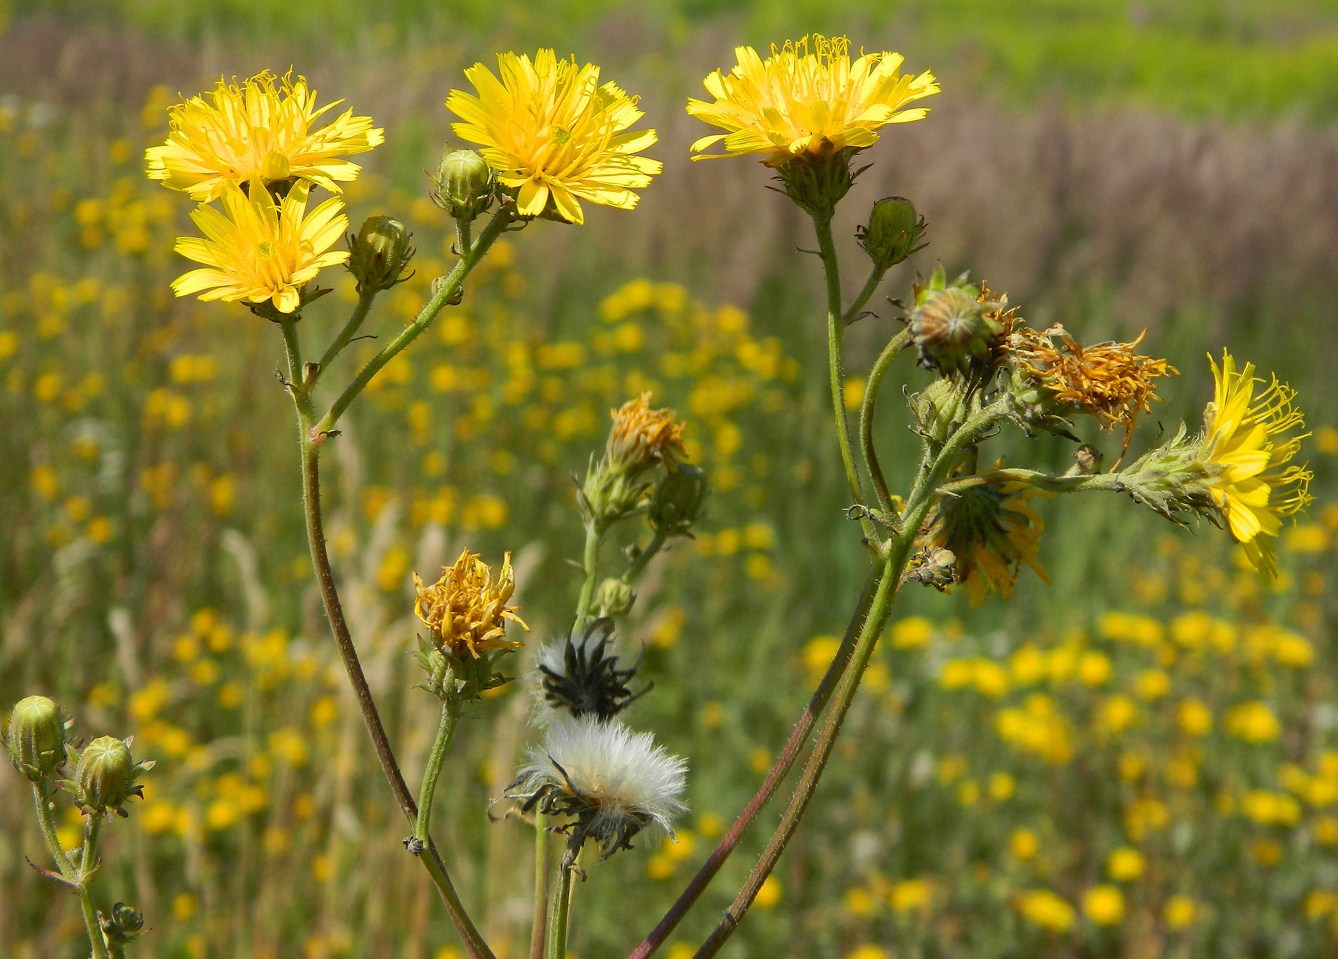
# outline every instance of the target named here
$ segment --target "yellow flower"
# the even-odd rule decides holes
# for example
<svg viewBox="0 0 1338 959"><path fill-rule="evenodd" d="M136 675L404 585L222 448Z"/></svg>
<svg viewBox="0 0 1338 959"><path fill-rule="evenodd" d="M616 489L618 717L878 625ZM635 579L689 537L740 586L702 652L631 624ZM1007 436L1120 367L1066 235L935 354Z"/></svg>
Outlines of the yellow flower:
<svg viewBox="0 0 1338 959"><path fill-rule="evenodd" d="M199 95L169 109L171 129L165 144L147 149L148 176L173 189L185 191L196 201L207 202L222 196L227 186L259 179L267 184L300 178L339 193L338 181L352 181L361 169L343 156L367 151L384 141L382 133L368 117L354 117L350 109L320 129L311 129L313 122L343 101L335 101L318 109L304 77L293 78L291 71L280 79L265 71L239 84L220 80L208 101Z"/></svg>
<svg viewBox="0 0 1338 959"><path fill-rule="evenodd" d="M1268 577L1276 574L1273 545L1260 536L1277 537L1283 517L1294 514L1313 500L1306 491L1312 474L1305 466L1287 465L1299 450L1305 420L1301 411L1292 407L1296 392L1273 377L1256 398L1254 389L1263 382L1254 375L1255 365L1248 363L1238 371L1230 354L1224 351L1221 369L1210 358L1215 382L1215 397L1205 412L1206 434L1202 452L1213 476L1209 482L1212 497L1225 518L1233 538L1242 543L1251 563Z"/></svg>
<svg viewBox="0 0 1338 959"><path fill-rule="evenodd" d="M349 226L340 199L331 197L309 213L305 209L310 184L296 182L279 205L259 181L252 180L248 192L229 182L222 193L222 211L202 205L191 216L206 238L179 238L175 251L207 267L187 272L171 284L178 297L200 292L202 300L247 301L256 305L269 300L280 313L294 313L301 305L301 288L315 277L321 268L346 262L347 251L328 251Z"/></svg>
<svg viewBox="0 0 1338 959"><path fill-rule="evenodd" d="M956 555L958 579L966 584L971 605L979 605L989 593L996 592L1006 599L1010 596L1022 564L1028 565L1043 581L1050 581L1036 557L1043 522L1028 502L1037 490L1016 482L971 487L954 496L940 498L928 522L928 532L923 540L932 546L948 548Z"/></svg>
<svg viewBox="0 0 1338 959"><path fill-rule="evenodd" d="M551 208L561 219L578 224L584 221L580 200L631 210L639 200L633 190L647 186L663 164L637 154L658 141L654 131L624 132L643 116L636 101L611 81L599 85L599 68L592 64L578 67L574 59L558 61L552 49L540 49L534 59L512 53L498 54L500 79L480 62L464 72L478 96L452 89L444 104L464 121L452 125L457 136L481 146L481 152L504 186L516 191L517 209L522 216L539 216Z"/></svg>
<svg viewBox="0 0 1338 959"><path fill-rule="evenodd" d="M1056 893L1045 889L1034 889L1021 893L1016 902L1016 907L1023 917L1033 924L1052 932L1062 933L1071 928L1075 918L1073 907Z"/></svg>
<svg viewBox="0 0 1338 959"><path fill-rule="evenodd" d="M915 77L901 74L902 55L890 52L866 54L850 62L848 39L815 35L775 48L765 62L753 47L741 46L735 49L737 63L728 74L718 70L707 76L703 83L716 102L689 99L687 113L729 132L700 138L690 146L695 153L722 141L726 152L695 157L761 154L764 163L776 168L799 156L866 149L878 140L877 128L889 123L920 120L929 112L923 108L904 109L906 104L940 92L933 74L927 71Z"/></svg>
<svg viewBox="0 0 1338 959"><path fill-rule="evenodd" d="M1089 889L1084 895L1083 910L1088 919L1097 925L1116 925L1123 921L1125 913L1125 903L1124 896L1120 889L1112 885L1102 884Z"/></svg>
<svg viewBox="0 0 1338 959"><path fill-rule="evenodd" d="M509 552L505 554L503 565L495 581L491 570L478 556L465 549L452 567L443 567L441 579L431 585L425 585L416 572L413 577L416 591L415 613L428 629L432 642L446 653L460 659L479 659L481 653L494 649L507 650L521 647L522 641L508 639L505 634L506 621L513 621L528 629L515 612L516 607L507 604L514 592L514 582Z"/></svg>

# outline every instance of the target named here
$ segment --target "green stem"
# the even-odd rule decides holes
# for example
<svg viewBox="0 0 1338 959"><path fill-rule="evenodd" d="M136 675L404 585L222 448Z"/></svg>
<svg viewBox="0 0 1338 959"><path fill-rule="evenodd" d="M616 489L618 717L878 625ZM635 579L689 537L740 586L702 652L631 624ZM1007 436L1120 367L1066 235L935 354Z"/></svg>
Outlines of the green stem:
<svg viewBox="0 0 1338 959"><path fill-rule="evenodd" d="M669 537L659 530L655 530L651 540L629 565L628 569L621 578L623 582L630 585L644 570L652 559L663 547L668 541Z"/></svg>
<svg viewBox="0 0 1338 959"><path fill-rule="evenodd" d="M593 601L596 587L598 554L603 532L597 529L597 521L591 520L587 522L583 558L584 578L575 616L574 629L578 632L583 629Z"/></svg>
<svg viewBox="0 0 1338 959"><path fill-rule="evenodd" d="M715 955L733 933L793 836L814 794L873 649L890 613L892 602L899 584L899 570L905 565L914 537L904 533L880 570L876 594L855 645L853 656L843 671L816 745L805 765L799 782L776 831L745 880L737 896L711 934L695 955L695 959L707 959Z"/></svg>
<svg viewBox="0 0 1338 959"><path fill-rule="evenodd" d="M694 959L708 959L719 951L724 942L731 936L790 841L810 803L881 632L888 619L901 582L900 572L906 565L920 527L940 492L938 488L961 454L1006 412L1005 400L1000 400L968 419L947 442L931 465L924 464L915 490L908 501L902 533L893 538L878 578L877 590L857 639L852 657L843 670L826 719L779 826L722 919L698 951Z"/></svg>
<svg viewBox="0 0 1338 959"><path fill-rule="evenodd" d="M849 326L855 321L886 275L888 268L882 268L875 264L862 289L841 317L842 326Z"/></svg>
<svg viewBox="0 0 1338 959"><path fill-rule="evenodd" d="M569 854L564 856L558 868L558 883L553 893L548 921L548 932L545 959L564 959L566 953L572 897L574 888L573 877L576 870L575 861L568 863Z"/></svg>
<svg viewBox="0 0 1338 959"><path fill-rule="evenodd" d="M97 846L104 813L94 811L86 827L83 846L81 850L76 889L92 950L92 959L109 959L106 941L99 924L91 892L91 877L97 865Z"/></svg>
<svg viewBox="0 0 1338 959"><path fill-rule="evenodd" d="M551 841L546 824L547 817L543 812L535 811L536 844L535 849L535 897L530 954L531 959L543 959L547 930L547 907L550 885L549 880L551 864Z"/></svg>
<svg viewBox="0 0 1338 959"><path fill-rule="evenodd" d="M826 279L829 388L842 464L855 504L865 504L865 498L853 455L849 421L845 412L842 363L842 336L845 324L842 312L839 267L831 226L831 215L814 213L812 217ZM861 521L865 538L872 539L875 535L874 525L866 516Z"/></svg>
<svg viewBox="0 0 1338 959"><path fill-rule="evenodd" d="M1058 476L1021 468L1004 468L969 476L941 486L943 493L959 493L974 487L1009 482L1018 482L1051 492L1062 493L1090 491L1106 491L1123 492L1127 484L1118 473L1101 473L1085 475Z"/></svg>
<svg viewBox="0 0 1338 959"><path fill-rule="evenodd" d="M461 710L461 704L458 697L452 696L448 693L448 697L443 703L437 732L428 757L418 801L418 807L414 837L426 844L430 836L430 821L435 788L451 746ZM453 676L448 674L446 682L453 682Z"/></svg>
<svg viewBox="0 0 1338 959"><path fill-rule="evenodd" d="M41 783L33 782L31 786L39 827L50 854L63 878L72 883L77 877L76 868L60 844L53 818L51 804L43 792Z"/></svg>
<svg viewBox="0 0 1338 959"><path fill-rule="evenodd" d="M332 431L347 408L382 368L425 331L441 310L459 294L465 279L495 241L513 222L512 207L500 207L489 221L475 243L466 250L461 250L461 260L447 276L436 283L434 293L413 321L367 363L313 427L311 435L313 439L327 435Z"/></svg>
<svg viewBox="0 0 1338 959"><path fill-rule="evenodd" d="M882 578L882 567L877 567L862 591L837 652L760 786L701 867L652 931L629 955L629 959L647 959L670 935L719 872L759 813L771 799L794 764L831 697L853 654L860 629Z"/></svg>
<svg viewBox="0 0 1338 959"><path fill-rule="evenodd" d="M860 440L866 467L870 474L875 491L882 509L890 512L893 507L891 496L878 460L873 440L873 415L877 395L881 388L882 379L893 361L911 342L910 330L904 329L890 339L872 367L866 386L859 421Z"/></svg>
<svg viewBox="0 0 1338 959"><path fill-rule="evenodd" d="M354 337L369 313L372 304L378 291L373 289L364 289L359 291L359 299L349 319L338 335L326 350L319 363L318 371L323 373Z"/></svg>
<svg viewBox="0 0 1338 959"><path fill-rule="evenodd" d="M363 720L383 772L406 818L417 825L418 809L397 761L382 722L349 630L336 584L324 534L320 495L319 453L321 432L312 430L313 407L310 391L301 385L301 361L296 325L295 321L282 324L287 350L291 384L289 388L297 414L298 437L302 468L303 511L310 554L326 614ZM474 959L496 959L461 902L438 851L430 838L425 838L426 848L418 858L427 870L465 946Z"/></svg>

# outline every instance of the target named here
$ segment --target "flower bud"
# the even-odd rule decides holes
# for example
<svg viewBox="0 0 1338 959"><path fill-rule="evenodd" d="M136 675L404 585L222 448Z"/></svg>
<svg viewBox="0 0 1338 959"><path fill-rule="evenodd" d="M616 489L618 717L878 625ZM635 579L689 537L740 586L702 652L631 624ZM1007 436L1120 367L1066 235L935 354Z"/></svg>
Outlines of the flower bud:
<svg viewBox="0 0 1338 959"><path fill-rule="evenodd" d="M155 765L152 761L136 763L132 757L129 740L120 740L112 736L105 736L94 740L81 752L76 769L74 788L77 803L88 812L114 812L125 816L123 806L133 795L142 798L142 787L138 782L139 776Z"/></svg>
<svg viewBox="0 0 1338 959"><path fill-rule="evenodd" d="M690 528L700 513L708 491L708 486L704 471L689 464L678 464L674 470L665 473L653 489L649 506L649 521L652 528L666 535L689 535Z"/></svg>
<svg viewBox="0 0 1338 959"><path fill-rule="evenodd" d="M365 220L358 234L348 236L350 255L347 267L357 280L359 291L384 291L409 278L408 266L417 249L412 245L412 235L400 221L388 216L378 215Z"/></svg>
<svg viewBox="0 0 1338 959"><path fill-rule="evenodd" d="M983 363L989 360L1000 331L998 324L991 319L987 305L979 302L973 287L952 287L934 293L912 313L910 328L924 364L945 374L957 373L966 374L973 363Z"/></svg>
<svg viewBox="0 0 1338 959"><path fill-rule="evenodd" d="M97 915L99 925L106 938L109 945L120 946L128 944L141 936L143 932L144 920L143 914L126 903L118 901L113 905L110 916L99 911Z"/></svg>
<svg viewBox="0 0 1338 959"><path fill-rule="evenodd" d="M30 696L17 703L12 711L7 739L7 745L15 766L30 780L36 782L53 775L66 761L66 725L55 702L44 696Z"/></svg>
<svg viewBox="0 0 1338 959"><path fill-rule="evenodd" d="M859 227L856 234L859 243L878 268L886 270L901 262L926 245L920 242L925 230L925 220L917 212L912 202L905 197L884 197L875 203L871 210L867 227Z"/></svg>
<svg viewBox="0 0 1338 959"><path fill-rule="evenodd" d="M607 578L598 585L595 600L595 605L603 617L624 615L630 610L636 599L636 595L631 586L622 580L614 578Z"/></svg>
<svg viewBox="0 0 1338 959"><path fill-rule="evenodd" d="M920 435L938 446L943 445L960 424L964 416L969 410L965 401L967 389L959 380L941 378L933 381L922 391L911 396L911 409L916 421L916 429Z"/></svg>
<svg viewBox="0 0 1338 959"><path fill-rule="evenodd" d="M429 194L434 202L456 220L467 222L474 220L491 206L495 197L495 179L492 169L480 154L471 150L455 150L445 154L432 180L433 188Z"/></svg>

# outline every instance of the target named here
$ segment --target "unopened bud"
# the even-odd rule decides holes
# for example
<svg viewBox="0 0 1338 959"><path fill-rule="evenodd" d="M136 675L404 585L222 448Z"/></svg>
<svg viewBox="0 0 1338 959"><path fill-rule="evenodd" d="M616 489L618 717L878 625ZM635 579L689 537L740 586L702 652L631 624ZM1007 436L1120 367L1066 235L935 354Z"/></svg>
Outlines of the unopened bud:
<svg viewBox="0 0 1338 959"><path fill-rule="evenodd" d="M37 782L54 774L66 762L66 725L55 702L45 696L30 696L18 702L12 710L7 739L7 746L16 768L31 781Z"/></svg>
<svg viewBox="0 0 1338 959"><path fill-rule="evenodd" d="M118 739L112 736L105 736L94 740L81 752L76 769L74 789L78 804L88 812L114 812L126 815L122 807L133 795L142 798L142 787L138 782L139 776L155 765L152 761L136 763L132 757L129 741Z"/></svg>
<svg viewBox="0 0 1338 959"><path fill-rule="evenodd" d="M871 209L867 227L858 227L856 233L858 241L879 269L886 270L901 262L926 245L921 240L925 231L925 219L917 213L912 201L902 197L886 197L877 201Z"/></svg>
<svg viewBox="0 0 1338 959"><path fill-rule="evenodd" d="M434 202L456 220L468 222L474 220L491 206L495 197L495 179L492 169L480 154L471 150L455 150L445 154L435 174L431 177L433 185L430 195Z"/></svg>
<svg viewBox="0 0 1338 959"><path fill-rule="evenodd" d="M1003 336L1003 324L998 313L1001 303L982 297L980 288L966 282L965 274L948 284L941 265L935 269L928 284L915 284L915 306L908 321L910 332L919 350L921 364L947 375L955 373L966 374L974 367L989 363Z"/></svg>
<svg viewBox="0 0 1338 959"><path fill-rule="evenodd" d="M666 472L654 487L649 505L649 520L652 528L667 535L688 535L690 528L701 512L708 490L708 485L704 471L689 464L677 464L674 470Z"/></svg>
<svg viewBox="0 0 1338 959"><path fill-rule="evenodd" d="M101 912L97 914L99 925L106 938L109 945L120 946L127 944L138 938L143 933L144 919L143 914L124 902L117 902L113 905L110 916Z"/></svg>
<svg viewBox="0 0 1338 959"><path fill-rule="evenodd" d="M416 251L412 243L412 235L400 221L388 216L380 215L370 217L365 221L357 235L349 235L350 258L347 267L357 280L359 290L384 291L409 278L408 266Z"/></svg>
<svg viewBox="0 0 1338 959"><path fill-rule="evenodd" d="M608 617L624 615L630 610L635 601L636 595L631 586L620 579L606 578L598 587L595 600L595 605L601 616Z"/></svg>

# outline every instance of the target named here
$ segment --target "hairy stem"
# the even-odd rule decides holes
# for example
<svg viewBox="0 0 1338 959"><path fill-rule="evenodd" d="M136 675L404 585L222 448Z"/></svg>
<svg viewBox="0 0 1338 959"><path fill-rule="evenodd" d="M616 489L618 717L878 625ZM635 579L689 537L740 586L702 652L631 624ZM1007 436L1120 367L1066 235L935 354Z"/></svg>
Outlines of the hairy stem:
<svg viewBox="0 0 1338 959"><path fill-rule="evenodd" d="M911 342L909 330L903 330L891 338L880 354L870 372L862 404L859 423L860 439L866 467L869 471L876 495L883 510L890 511L892 507L891 496L878 460L873 440L873 416L876 398L881 388L883 377L893 361Z"/></svg>
<svg viewBox="0 0 1338 959"><path fill-rule="evenodd" d="M302 470L303 509L309 549L326 614L363 720L383 772L406 819L417 825L418 809L394 754L364 673L345 618L328 553L324 532L320 496L319 445L312 430L313 408L310 391L301 384L302 366L295 319L282 324L288 356L289 388L296 410ZM494 959L492 952L463 906L437 849L429 837L423 837L427 847L420 856L470 955L476 959Z"/></svg>
<svg viewBox="0 0 1338 959"><path fill-rule="evenodd" d="M430 821L435 788L451 746L461 710L459 698L448 693L448 697L443 703L437 732L428 757L419 797L414 836L425 844L430 837ZM452 682L454 678L448 675L447 682Z"/></svg>
<svg viewBox="0 0 1338 959"><path fill-rule="evenodd" d="M406 327L371 360L360 371L311 430L311 439L317 439L329 434L347 408L381 369L425 331L442 309L459 295L465 279L495 241L513 221L512 207L500 207L476 240L468 249L460 250L461 260L449 274L435 283L433 294L412 323Z"/></svg>
<svg viewBox="0 0 1338 959"><path fill-rule="evenodd" d="M862 592L837 653L798 719L791 733L759 788L678 898L644 940L629 954L629 959L647 959L670 935L719 872L759 813L772 798L794 763L830 699L845 668L851 660L860 628L880 581L880 570L875 570Z"/></svg>
<svg viewBox="0 0 1338 959"><path fill-rule="evenodd" d="M569 851L558 866L558 883L553 892L548 923L545 959L564 959L566 954L572 898L574 887L575 862ZM569 857L574 861L568 862Z"/></svg>
<svg viewBox="0 0 1338 959"><path fill-rule="evenodd" d="M813 220L826 280L829 388L842 464L855 504L865 503L861 480L853 456L849 423L845 410L842 365L842 336L844 328L841 301L839 269L831 227L831 216L814 214ZM871 521L864 517L862 521L866 538L875 534Z"/></svg>

